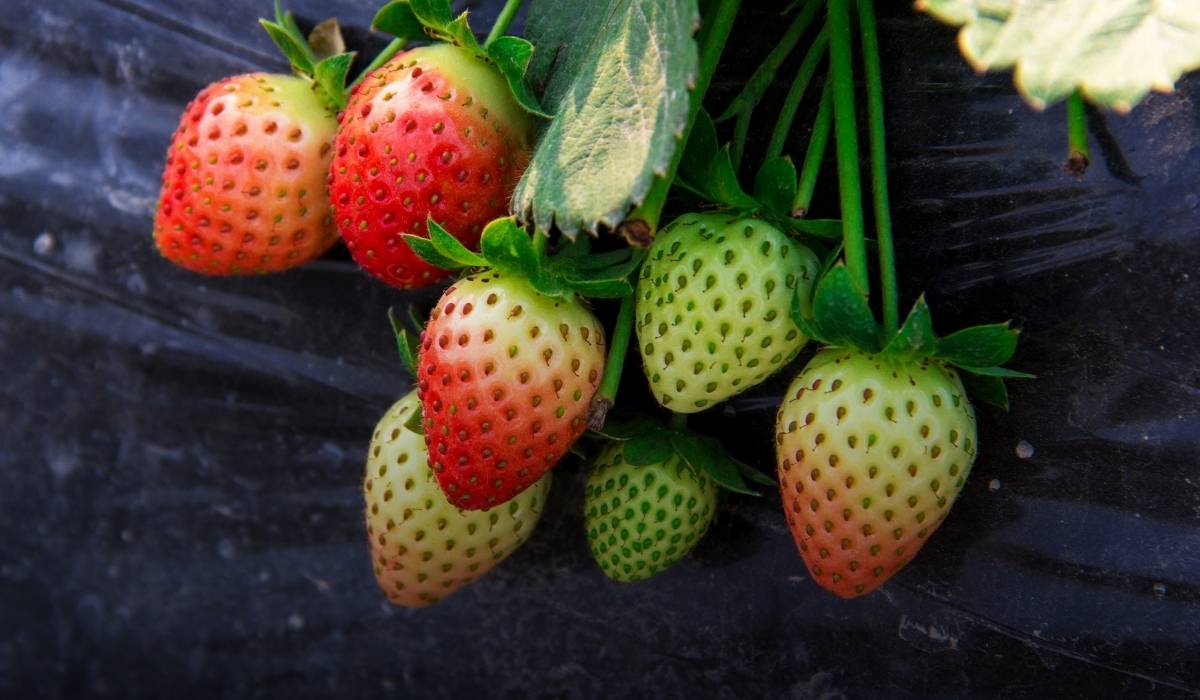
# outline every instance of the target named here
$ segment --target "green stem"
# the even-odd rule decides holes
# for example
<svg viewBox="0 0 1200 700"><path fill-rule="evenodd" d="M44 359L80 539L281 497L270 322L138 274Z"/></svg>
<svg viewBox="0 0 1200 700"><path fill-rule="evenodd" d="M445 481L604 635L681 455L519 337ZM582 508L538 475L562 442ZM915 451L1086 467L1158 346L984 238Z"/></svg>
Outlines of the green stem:
<svg viewBox="0 0 1200 700"><path fill-rule="evenodd" d="M504 35L515 18L521 7L523 0L507 0L496 20L483 45L486 50L497 38Z"/></svg>
<svg viewBox="0 0 1200 700"><path fill-rule="evenodd" d="M365 67L347 88L347 95L372 72L381 66L389 60L398 52L406 46L407 39L401 38L395 38Z"/></svg>
<svg viewBox="0 0 1200 700"><path fill-rule="evenodd" d="M655 178L642 204L633 211L620 226L619 231L631 244L644 246L649 245L657 228L666 199L680 162L687 142L719 59L731 30L740 5L740 0L716 0L716 4L711 9L711 19L706 22L701 34L698 73L691 93L688 119L683 133L677 143L667 172Z"/></svg>
<svg viewBox="0 0 1200 700"><path fill-rule="evenodd" d="M750 123L752 117L753 107L748 106L738 113L735 124L733 140L731 150L731 161L735 171L739 170Z"/></svg>
<svg viewBox="0 0 1200 700"><path fill-rule="evenodd" d="M800 66L787 94L774 128L767 150L765 160L769 161L781 155L801 101L820 61L824 57L828 41L828 30L823 28L814 40Z"/></svg>
<svg viewBox="0 0 1200 700"><path fill-rule="evenodd" d="M682 413L673 413L669 421L669 425L673 430L681 432L687 429L687 415Z"/></svg>
<svg viewBox="0 0 1200 700"><path fill-rule="evenodd" d="M821 165L823 161L832 125L832 82L827 80L822 91L817 114L800 174L797 192L792 208L792 216L801 217L806 215L810 207Z"/></svg>
<svg viewBox="0 0 1200 700"><path fill-rule="evenodd" d="M1076 175L1083 175L1090 162L1090 151L1088 142L1085 107L1082 93L1076 88L1068 98L1067 107L1068 129L1068 170Z"/></svg>
<svg viewBox="0 0 1200 700"><path fill-rule="evenodd" d="M877 242L884 330L889 337L897 330L899 322L898 294L887 177L887 163L883 106L883 93L874 0L857 0L863 56L867 103L872 192Z"/></svg>
<svg viewBox="0 0 1200 700"><path fill-rule="evenodd" d="M635 295L629 295L622 298L620 307L610 344L603 377L595 398L608 402L609 406L614 405L632 332L635 307Z"/></svg>
<svg viewBox="0 0 1200 700"><path fill-rule="evenodd" d="M828 0L828 24L830 32L830 69L832 82L833 105L845 262L850 276L865 296L869 296L869 285L856 128L854 81L851 60L851 37L849 7L850 0Z"/></svg>
<svg viewBox="0 0 1200 700"><path fill-rule="evenodd" d="M549 235L548 233L543 233L540 231L535 231L533 235L532 246L539 260L545 258L545 251L548 243Z"/></svg>

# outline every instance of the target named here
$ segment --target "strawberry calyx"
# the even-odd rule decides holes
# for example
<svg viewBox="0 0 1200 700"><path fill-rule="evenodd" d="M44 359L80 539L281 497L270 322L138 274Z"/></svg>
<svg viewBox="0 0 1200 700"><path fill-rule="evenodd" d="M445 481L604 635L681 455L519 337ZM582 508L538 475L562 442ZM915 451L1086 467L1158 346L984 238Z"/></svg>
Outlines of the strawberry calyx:
<svg viewBox="0 0 1200 700"><path fill-rule="evenodd" d="M329 19L317 24L307 37L301 32L291 11L283 11L280 2L276 0L273 20L260 18L259 23L288 60L295 74L310 81L317 93L334 113L344 108L347 98L346 77L356 54L345 50L345 43L336 19Z"/></svg>
<svg viewBox="0 0 1200 700"><path fill-rule="evenodd" d="M809 300L798 294L793 298L791 316L804 334L827 346L849 347L902 360L935 359L958 368L968 391L981 400L1008 410L1008 398L1003 379L1034 378L1034 375L1003 367L1015 352L1020 331L1007 323L972 326L939 338L933 330L930 310L923 295L917 299L905 320L895 332L888 334L877 322L864 294L858 289L845 265L839 262L832 265L819 279Z"/></svg>
<svg viewBox="0 0 1200 700"><path fill-rule="evenodd" d="M645 414L610 416L603 427L592 431L594 436L624 443L624 460L635 466L647 466L666 462L674 454L698 473L706 474L725 490L748 495L761 495L747 484L748 480L767 487L777 486L775 480L732 456L724 448L718 440L688 431L683 425L665 424Z"/></svg>
<svg viewBox="0 0 1200 700"><path fill-rule="evenodd" d="M546 245L544 234L535 233L533 237L518 225L513 217L504 217L490 222L483 230L480 240L480 252L471 251L431 218L427 222L429 238L406 234L403 238L415 254L429 264L448 270L490 268L527 279L538 293L553 298L568 298L574 295L592 298L622 298L633 294L633 287L629 278L641 262L644 253L627 248L605 253L590 255L590 241L582 238L568 244L551 257L538 247Z"/></svg>
<svg viewBox="0 0 1200 700"><path fill-rule="evenodd" d="M547 119L552 118L543 109L526 79L526 72L534 50L533 44L522 38L507 35L496 36L496 31L481 45L470 27L466 10L455 18L452 12L449 0L391 0L378 11L372 23L372 29L409 41L432 40L451 44L467 50L478 59L496 68L504 78L515 101L528 113ZM507 21L511 21L511 12L497 29L503 30Z"/></svg>

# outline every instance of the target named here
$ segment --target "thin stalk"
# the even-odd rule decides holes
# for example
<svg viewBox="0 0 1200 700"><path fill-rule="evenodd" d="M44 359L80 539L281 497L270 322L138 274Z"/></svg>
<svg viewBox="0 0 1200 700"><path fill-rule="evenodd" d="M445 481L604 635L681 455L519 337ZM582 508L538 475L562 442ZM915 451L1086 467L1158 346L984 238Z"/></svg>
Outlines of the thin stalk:
<svg viewBox="0 0 1200 700"><path fill-rule="evenodd" d="M1076 88L1068 98L1067 107L1068 131L1068 159L1067 168L1069 172L1078 176L1082 176L1090 163L1090 151L1088 142L1085 107L1082 93Z"/></svg>
<svg viewBox="0 0 1200 700"><path fill-rule="evenodd" d="M548 243L549 235L536 230L533 235L532 246L539 259L544 257L546 248Z"/></svg>
<svg viewBox="0 0 1200 700"><path fill-rule="evenodd" d="M753 111L753 107L748 106L739 112L735 123L734 134L731 150L731 161L735 171L739 169Z"/></svg>
<svg viewBox="0 0 1200 700"><path fill-rule="evenodd" d="M622 298L617 318L610 343L604 371L600 386L591 403L588 414L588 427L593 430L598 430L603 427L607 413L615 403L629 344L632 334L636 300L633 293Z"/></svg>
<svg viewBox="0 0 1200 700"><path fill-rule="evenodd" d="M826 52L828 41L828 30L824 27L815 38L800 66L786 96L773 130L766 154L766 162L781 155L787 138L790 133L799 105L814 74L816 69Z"/></svg>
<svg viewBox="0 0 1200 700"><path fill-rule="evenodd" d="M364 68L347 88L347 94L351 91L371 73L385 63L406 46L407 39L401 38L395 38Z"/></svg>
<svg viewBox="0 0 1200 700"><path fill-rule="evenodd" d="M740 0L716 0L716 4L711 9L711 18L702 30L698 72L690 98L689 114L685 129L676 146L667 172L655 178L643 202L626 219L619 228L619 232L633 245L647 246L652 242L666 199L680 162L689 136L740 6Z"/></svg>
<svg viewBox="0 0 1200 700"><path fill-rule="evenodd" d="M523 0L507 0L496 20L483 45L485 49L498 38L504 35L515 18L521 7Z"/></svg>
<svg viewBox="0 0 1200 700"><path fill-rule="evenodd" d="M857 138L853 71L851 60L851 34L849 10L849 0L828 0L828 26L830 33L830 70L832 83L833 105L845 261L849 275L866 297L870 289L867 263Z"/></svg>
<svg viewBox="0 0 1200 700"><path fill-rule="evenodd" d="M832 81L826 80L821 96L817 114L800 174L797 193L792 206L792 217L802 217L806 215L810 207L821 165L823 161L832 125Z"/></svg>
<svg viewBox="0 0 1200 700"><path fill-rule="evenodd" d="M877 242L884 330L889 336L897 330L899 322L898 295L888 188L887 163L883 107L883 93L874 0L858 0L857 4L863 55L867 103L872 192Z"/></svg>

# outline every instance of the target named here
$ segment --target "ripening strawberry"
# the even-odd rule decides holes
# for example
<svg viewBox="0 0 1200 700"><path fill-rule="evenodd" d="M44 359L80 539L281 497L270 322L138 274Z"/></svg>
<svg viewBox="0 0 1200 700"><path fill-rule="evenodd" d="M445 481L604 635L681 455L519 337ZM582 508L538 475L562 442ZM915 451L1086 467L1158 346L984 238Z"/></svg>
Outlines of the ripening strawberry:
<svg viewBox="0 0 1200 700"><path fill-rule="evenodd" d="M163 256L188 270L213 275L255 274L289 269L320 256L337 241L327 193L326 175L331 159L336 120L309 81L293 76L257 73L226 78L205 88L186 108L168 151L153 233L156 246Z"/></svg>
<svg viewBox="0 0 1200 700"><path fill-rule="evenodd" d="M520 546L535 527L549 491L551 476L547 474L513 500L487 511L462 511L449 503L439 488L428 465L423 437L405 426L419 406L415 391L395 403L377 425L369 450L364 485L367 528L377 582L392 602L409 607L427 607L479 578Z"/></svg>
<svg viewBox="0 0 1200 700"><path fill-rule="evenodd" d="M901 359L833 347L819 353L793 381L777 416L776 452L783 505L790 529L814 581L844 599L871 592L908 563L945 518L966 480L976 453L975 415L956 371L942 361Z"/></svg>
<svg viewBox="0 0 1200 700"><path fill-rule="evenodd" d="M623 460L624 443L614 442L599 455L586 483L584 509L586 533L593 556L606 575L615 581L630 582L644 580L668 568L688 554L705 534L716 512L719 488L706 474L696 471L674 452L664 463L636 467Z"/></svg>
<svg viewBox="0 0 1200 700"><path fill-rule="evenodd" d="M406 234L429 236L424 224L430 216L468 247L476 247L485 224L506 214L511 193L528 160L531 119L516 102L500 72L463 48L441 43L403 52L369 75L353 92L340 120L329 183L339 232L359 265L378 278L401 289L429 285L449 273L420 260L401 239Z"/></svg>
<svg viewBox="0 0 1200 700"><path fill-rule="evenodd" d="M644 369L653 394L660 404L678 413L692 413L710 407L761 382L795 357L808 340L792 320L789 310L797 288L806 301L820 264L812 252L765 221L724 213L682 215L657 237L644 264L637 285L636 328Z"/></svg>
<svg viewBox="0 0 1200 700"><path fill-rule="evenodd" d="M555 299L537 293L526 279L490 270L457 281L442 295L423 332L418 358L418 385L425 423L425 433L432 469L450 502L464 509L491 508L516 496L550 470L585 429L589 405L602 377L605 360L604 330L595 316L576 299Z"/></svg>

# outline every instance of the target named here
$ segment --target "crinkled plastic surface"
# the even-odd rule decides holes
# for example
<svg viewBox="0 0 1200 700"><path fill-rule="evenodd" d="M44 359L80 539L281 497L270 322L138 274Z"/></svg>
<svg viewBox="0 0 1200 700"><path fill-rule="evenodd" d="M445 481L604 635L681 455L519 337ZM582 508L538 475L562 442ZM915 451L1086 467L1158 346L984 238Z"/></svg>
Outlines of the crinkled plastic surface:
<svg viewBox="0 0 1200 700"><path fill-rule="evenodd" d="M228 74L281 65L253 19L269 10L265 2L177 3L158 0L7 0L0 23L0 697L203 696L591 697L672 696L759 697L1176 695L1200 692L1200 296L1200 79L1186 78L1175 95L1154 95L1128 117L1092 116L1093 165L1081 180L1064 174L1065 120L1062 107L1035 114L1012 91L1008 75L977 77L958 56L951 30L905 8L890 9L881 26L895 213L904 299L927 290L939 331L1010 317L1026 331L1014 365L1040 378L1012 384L1013 412L980 409L981 455L955 511L913 564L877 593L851 602L835 600L809 582L774 497L730 497L707 538L683 564L644 585L610 584L590 560L582 527L582 470L565 464L540 526L527 546L483 580L429 611L390 608L373 582L362 521L360 483L364 452L375 421L408 386L385 322L386 307L431 298L394 292L361 275L341 250L297 273L252 279L201 279L159 260L148 235L164 150L183 104L204 84ZM721 435L743 456L769 469L772 414L787 377L692 422ZM713 97L728 100L783 26L761 10L748 11ZM361 47L373 2L290 3L309 21L337 12Z"/></svg>

